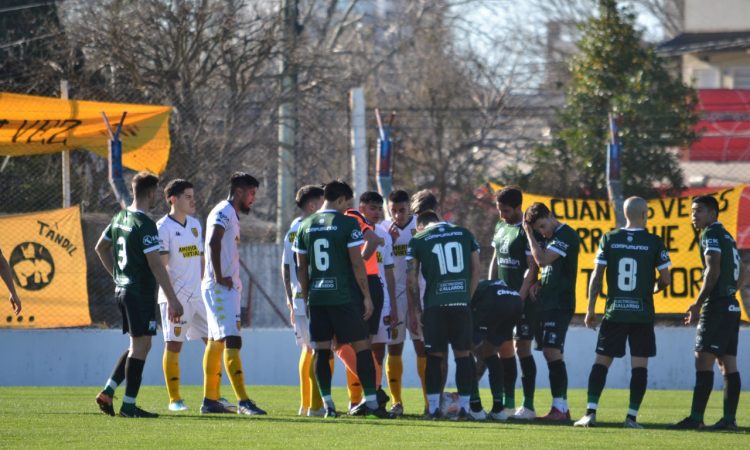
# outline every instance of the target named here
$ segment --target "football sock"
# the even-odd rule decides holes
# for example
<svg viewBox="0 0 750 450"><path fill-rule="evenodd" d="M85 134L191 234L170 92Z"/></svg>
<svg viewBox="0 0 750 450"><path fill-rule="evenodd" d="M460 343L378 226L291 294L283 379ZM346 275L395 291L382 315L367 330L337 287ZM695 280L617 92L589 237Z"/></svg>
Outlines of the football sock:
<svg viewBox="0 0 750 450"><path fill-rule="evenodd" d="M515 389L517 377L517 365L515 356L508 358L501 358L503 370L503 386L504 408L515 409Z"/></svg>
<svg viewBox="0 0 750 450"><path fill-rule="evenodd" d="M478 386L478 381L475 377L473 384L472 391L469 402L470 402L470 406L472 411L477 412L481 411L483 408Z"/></svg>
<svg viewBox="0 0 750 450"><path fill-rule="evenodd" d="M314 351L313 358L315 374L317 381L321 397L328 408L333 408L331 400L331 382L332 374L331 367L329 363L329 359L332 353L330 349L320 349Z"/></svg>
<svg viewBox="0 0 750 450"><path fill-rule="evenodd" d="M375 378L375 365L373 356L371 350L367 349L356 353L356 361L357 375L362 385L363 390L367 400L370 401L368 397L372 396L372 400L374 400L376 395Z"/></svg>
<svg viewBox="0 0 750 450"><path fill-rule="evenodd" d="M306 348L302 348L298 365L300 384L300 388L301 408L310 409L311 388L310 377L309 378L311 359Z"/></svg>
<svg viewBox="0 0 750 450"><path fill-rule="evenodd" d="M222 357L224 349L224 342L209 340L205 348L203 361L204 381L204 398L215 401L219 399L219 388L221 381Z"/></svg>
<svg viewBox="0 0 750 450"><path fill-rule="evenodd" d="M592 367L588 382L588 390L587 395L588 401L586 414L595 413L597 408L600 397L605 385L608 371L608 367L604 365L595 363ZM631 384L631 397L632 395L632 382Z"/></svg>
<svg viewBox="0 0 750 450"><path fill-rule="evenodd" d="M427 394L428 409L428 413L431 414L438 410L440 405L440 396L439 392L434 394Z"/></svg>
<svg viewBox="0 0 750 450"><path fill-rule="evenodd" d="M712 369L711 371L696 371L696 381L693 394L690 417L694 420L702 422L707 403L709 399L713 385L714 373Z"/></svg>
<svg viewBox="0 0 750 450"><path fill-rule="evenodd" d="M636 421L636 416L646 392L647 386L647 376L648 372L646 367L640 367L631 369L630 397L628 417Z"/></svg>
<svg viewBox="0 0 750 450"><path fill-rule="evenodd" d="M535 361L532 355L523 358L519 358L522 374L522 383L524 399L523 406L528 409L534 410L535 379L537 371Z"/></svg>
<svg viewBox="0 0 750 450"><path fill-rule="evenodd" d="M355 405L360 403L363 397L363 391L358 376L347 368L346 367L347 389L348 395L351 403Z"/></svg>
<svg viewBox="0 0 750 450"><path fill-rule="evenodd" d="M489 373L489 382L493 400L493 404L502 403L504 391L504 369L500 358L495 354L484 359L484 361Z"/></svg>
<svg viewBox="0 0 750 450"><path fill-rule="evenodd" d="M441 366L441 358L433 355L429 355L426 357L425 378L425 385L428 397L431 394L440 394L441 390L441 377L442 379L440 364Z"/></svg>
<svg viewBox="0 0 750 450"><path fill-rule="evenodd" d="M469 404L473 386L476 381L474 360L472 356L465 356L467 357L456 358L456 383L459 396L460 407L468 411L469 409Z"/></svg>
<svg viewBox="0 0 750 450"><path fill-rule="evenodd" d="M372 354L373 363L375 374L375 382L374 384L376 388L376 390L382 388L382 363L381 363L376 359L375 354L371 352Z"/></svg>
<svg viewBox="0 0 750 450"><path fill-rule="evenodd" d="M236 348L225 348L223 355L225 367L227 374L236 397L240 401L244 401L249 399L245 387L244 374L240 354L240 349Z"/></svg>
<svg viewBox="0 0 750 450"><path fill-rule="evenodd" d="M145 360L128 357L126 362L125 373L126 384L125 395L123 398L123 407L127 410L130 408L135 406L135 400L138 394L142 380L142 376ZM126 404L130 405L127 407L124 405Z"/></svg>
<svg viewBox="0 0 750 450"><path fill-rule="evenodd" d="M562 360L555 360L557 361L548 362L549 378L551 392L553 398L564 398L565 370L564 364Z"/></svg>
<svg viewBox="0 0 750 450"><path fill-rule="evenodd" d="M386 375L388 379L388 385L394 404L402 403L402 388L403 366L402 355L394 355L388 354L386 361Z"/></svg>
<svg viewBox="0 0 750 450"><path fill-rule="evenodd" d="M126 350L120 357L117 362L110 377L104 387L103 392L110 396L113 396L116 388L124 381L125 377L125 369L127 358L128 358L129 350Z"/></svg>
<svg viewBox="0 0 750 450"><path fill-rule="evenodd" d="M427 357L425 356L417 356L417 369L418 375L420 379L421 385L426 406L427 406L427 392L428 394L426 377Z"/></svg>
<svg viewBox="0 0 750 450"><path fill-rule="evenodd" d="M356 374L357 372L357 357L355 352L351 345L347 344L345 345L341 345L336 351L337 355L344 365L351 373Z"/></svg>
<svg viewBox="0 0 750 450"><path fill-rule="evenodd" d="M724 376L724 394L723 417L727 422L735 422L736 418L736 413L741 391L741 380L739 372L735 372Z"/></svg>
<svg viewBox="0 0 750 450"><path fill-rule="evenodd" d="M180 377L179 354L178 352L172 352L165 349L163 356L163 370L170 402L174 402L181 399L179 390L180 386Z"/></svg>
<svg viewBox="0 0 750 450"><path fill-rule="evenodd" d="M347 389L351 404L358 404L362 399L362 386L357 375L357 357L351 345L345 344L347 345L342 345L336 350L336 354L343 363L347 372Z"/></svg>
<svg viewBox="0 0 750 450"><path fill-rule="evenodd" d="M320 393L315 374L312 351L308 351L309 362L307 375L310 382L310 397L309 404L311 410L318 410L323 407L323 402ZM329 366L331 369L331 374L333 374L333 360L332 357L329 361Z"/></svg>

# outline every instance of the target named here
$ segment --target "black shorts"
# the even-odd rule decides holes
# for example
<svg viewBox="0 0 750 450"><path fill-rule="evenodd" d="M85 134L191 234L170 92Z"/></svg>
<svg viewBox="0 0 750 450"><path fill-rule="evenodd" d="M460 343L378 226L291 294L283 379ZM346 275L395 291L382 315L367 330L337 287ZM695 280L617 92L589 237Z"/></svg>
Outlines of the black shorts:
<svg viewBox="0 0 750 450"><path fill-rule="evenodd" d="M598 339L596 349L596 353L600 355L616 358L624 357L625 353L626 341L628 342L631 357L646 357L648 358L656 356L656 341L653 323L631 323L615 322L604 319L601 323L598 335Z"/></svg>
<svg viewBox="0 0 750 450"><path fill-rule="evenodd" d="M514 333L514 338L517 340L533 340L536 334L536 329L538 324L537 315L537 303L529 298L527 298L524 302L522 314L516 325Z"/></svg>
<svg viewBox="0 0 750 450"><path fill-rule="evenodd" d="M477 345L485 340L495 347L500 347L504 342L513 339L513 329L522 314L523 308L523 302L519 297L513 296L500 299L496 301L479 304L473 311L472 321L474 325L473 340L473 344Z"/></svg>
<svg viewBox="0 0 750 450"><path fill-rule="evenodd" d="M541 350L544 348L555 348L564 351L564 345L567 331L573 315L573 311L550 310L546 311L541 311L538 316L537 327L535 331L536 349Z"/></svg>
<svg viewBox="0 0 750 450"><path fill-rule="evenodd" d="M156 313L157 301L156 293L150 294L145 294L124 288L117 288L115 294L117 303L120 309L123 319L122 327L123 329L123 334L128 333L131 337L152 336L156 335L157 327L157 315Z"/></svg>
<svg viewBox="0 0 750 450"><path fill-rule="evenodd" d="M459 305L457 306L433 306L424 310L422 316L424 343L426 353L444 353L448 351L448 343L454 351L470 351L472 347L472 324L471 311L468 305Z"/></svg>
<svg viewBox="0 0 750 450"><path fill-rule="evenodd" d="M738 340L740 320L740 310L739 305L736 299L732 299L726 306L719 310L715 310L708 311L704 308L700 315L697 331L695 347L695 352L706 352L721 356L727 355L736 357L738 349Z"/></svg>
<svg viewBox="0 0 750 450"><path fill-rule="evenodd" d="M376 335L379 329L381 314L384 302L384 287L378 275L368 275L367 277L369 290L372 303L373 303L373 313L367 321L368 330L370 335Z"/></svg>
<svg viewBox="0 0 750 450"><path fill-rule="evenodd" d="M330 341L335 337L338 343L343 344L364 340L368 338L368 334L367 325L362 317L363 313L360 305L353 302L337 305L309 306L310 315L309 324L310 338L312 342L317 342Z"/></svg>

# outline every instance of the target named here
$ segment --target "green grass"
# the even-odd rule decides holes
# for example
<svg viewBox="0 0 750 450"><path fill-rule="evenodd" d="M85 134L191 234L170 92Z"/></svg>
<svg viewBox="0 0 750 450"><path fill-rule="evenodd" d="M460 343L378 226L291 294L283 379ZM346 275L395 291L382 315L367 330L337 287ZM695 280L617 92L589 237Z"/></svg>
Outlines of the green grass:
<svg viewBox="0 0 750 450"><path fill-rule="evenodd" d="M681 448L739 448L748 446L750 429L743 427L739 433L679 432L666 430L664 426L682 419L689 411L691 395L688 391L648 391L639 418L646 430L626 430L621 428L628 401L628 390L605 390L598 415L599 427L592 429L576 429L571 426L509 423L431 422L419 420L415 413L422 408L421 392L416 389L405 389L406 417L393 421L348 417L331 420L296 417L299 391L293 387L250 387L250 395L270 413L267 417L201 416L196 413L203 392L196 386L182 386L182 393L192 410L186 413L167 412L165 387L147 386L140 391L139 405L147 410L162 413L156 420L112 418L100 414L93 400L99 388L37 387L0 387L0 448L35 448L64 447L121 449L126 448L236 448L240 447L289 448L399 448L430 447L475 448L479 447L584 448L620 447ZM575 420L585 411L585 391L571 390L569 398ZM706 415L707 424L720 419L722 392L714 391ZM750 396L744 393L739 409L739 425L747 424L747 412L750 407ZM549 394L544 390L538 393L537 407L540 412L548 406ZM333 394L340 407L345 407L345 389L337 388ZM224 394L231 394L230 386L221 386ZM486 390L482 392L484 400L490 398Z"/></svg>

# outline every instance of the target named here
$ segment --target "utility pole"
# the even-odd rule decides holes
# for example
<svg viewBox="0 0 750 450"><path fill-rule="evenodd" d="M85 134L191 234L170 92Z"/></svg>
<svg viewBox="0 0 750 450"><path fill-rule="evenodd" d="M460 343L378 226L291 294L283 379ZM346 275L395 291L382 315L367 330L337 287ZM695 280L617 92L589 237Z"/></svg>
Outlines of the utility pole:
<svg viewBox="0 0 750 450"><path fill-rule="evenodd" d="M71 195L70 172L70 151L66 150L62 152L62 179L63 207L67 208L71 206ZM69 96L68 80L61 80L60 85L61 99L68 100Z"/></svg>
<svg viewBox="0 0 750 450"><path fill-rule="evenodd" d="M291 222L294 210L294 195L295 183L293 169L295 165L295 152L297 121L296 113L297 77L297 70L294 60L294 54L296 46L298 7L298 0L281 0L281 10L283 19L282 30L282 39L283 53L281 71L281 91L278 115L279 124L278 133L279 144L278 148L277 217L276 242L282 243L287 229Z"/></svg>
<svg viewBox="0 0 750 450"><path fill-rule="evenodd" d="M358 199L362 193L366 192L368 187L367 181L368 171L366 140L365 105L364 89L360 87L350 89L351 136L352 154L351 160L352 162L352 178L353 182L354 198Z"/></svg>
<svg viewBox="0 0 750 450"><path fill-rule="evenodd" d="M616 226L620 228L625 226L626 221L624 214L624 205L621 181L621 158L622 148L619 141L619 131L617 125L616 119L612 113L609 113L608 118L610 133L610 141L607 147L607 162L606 166L607 174L607 184L609 200L615 210Z"/></svg>

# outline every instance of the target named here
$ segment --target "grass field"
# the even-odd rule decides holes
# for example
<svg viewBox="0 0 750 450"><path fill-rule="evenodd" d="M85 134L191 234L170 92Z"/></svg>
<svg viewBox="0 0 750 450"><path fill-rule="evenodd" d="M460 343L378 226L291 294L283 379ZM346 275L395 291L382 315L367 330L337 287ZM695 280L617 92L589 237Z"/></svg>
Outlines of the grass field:
<svg viewBox="0 0 750 450"><path fill-rule="evenodd" d="M202 416L196 412L202 393L199 386L183 386L182 393L192 410L185 413L171 413L167 411L165 388L150 385L141 389L139 406L163 415L155 420L114 418L101 415L93 400L98 388L43 387L0 387L0 448L60 448L64 447L121 449L128 448L206 448L210 446L224 448L252 447L279 448L398 448L436 447L587 448L617 447L628 448L747 448L750 444L750 430L747 426L750 395L744 393L739 406L739 423L742 427L739 433L683 432L665 430L665 426L684 417L689 412L691 393L686 391L648 391L639 419L647 430L628 430L620 428L627 406L628 390L605 390L598 415L599 427L592 429L578 429L571 426L509 423L445 422L427 422L407 413L422 409L421 391L405 388L406 417L398 420L383 420L347 417L331 420L297 417L298 391L293 387L250 387L250 394L258 404L270 413L265 417L240 417L232 415ZM720 418L722 393L714 391L706 415L706 423L712 423ZM575 420L585 411L585 391L572 390L569 398ZM549 395L546 390L538 394L538 411L548 407ZM334 398L344 408L346 395L344 388L334 390ZM489 391L482 391L483 399L490 399ZM230 386L223 386L223 393L230 394Z"/></svg>

